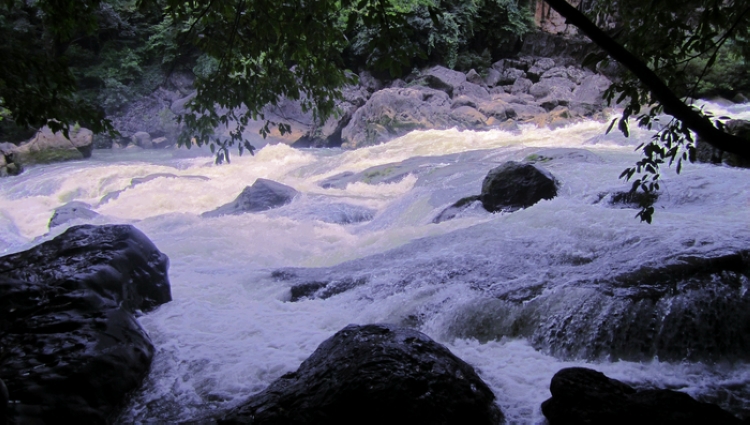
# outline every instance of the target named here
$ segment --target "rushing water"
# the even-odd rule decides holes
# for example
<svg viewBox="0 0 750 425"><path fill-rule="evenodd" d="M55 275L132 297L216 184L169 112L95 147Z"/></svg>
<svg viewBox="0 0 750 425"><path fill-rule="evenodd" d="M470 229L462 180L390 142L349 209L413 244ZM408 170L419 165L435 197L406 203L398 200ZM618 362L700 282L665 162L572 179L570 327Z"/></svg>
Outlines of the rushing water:
<svg viewBox="0 0 750 425"><path fill-rule="evenodd" d="M601 195L629 188L617 175L639 158L633 147L649 135L636 130L631 140L618 135L603 135L606 124L587 122L556 130L525 128L520 133L437 131L416 132L382 145L353 151L293 149L283 145L266 146L254 156L235 157L230 165L215 166L209 154L184 151L96 151L90 160L32 168L20 176L0 180L0 253L19 251L58 234L77 221L50 230L46 227L54 209L73 200L89 203L100 215L90 223L133 223L169 256L173 301L139 319L157 347L151 373L142 391L135 395L120 422L174 422L203 416L208 412L233 406L296 367L324 340L349 323L393 322L418 328L476 367L512 424L544 423L539 404L549 396L549 378L562 367L584 364L635 386L677 389L741 412L750 408L750 370L745 363L650 360L620 361L617 354L590 356L584 351L556 357L502 326L510 311L497 299L509 293L549 293L581 279L597 280L683 254L710 256L750 247L750 170L699 164L688 165L679 177L667 170L653 225L642 224L634 217L636 210L609 206ZM582 151L552 151L554 159L542 164L561 182L559 197L511 214L491 214L473 208L450 222L431 223L442 210L460 198L478 193L486 171L508 160L520 160L552 148L586 149ZM268 178L293 187L302 193L290 205L264 213L201 219L200 214L230 201L257 178ZM272 272L281 268L304 279L362 279L363 284L331 298L289 302L291 282L272 277ZM322 188L318 183L334 175L407 160L414 171L408 177L391 184L353 183L341 188ZM336 224L356 207L375 211L373 220L356 224ZM586 294L561 290L562 304L591 302ZM750 117L749 107L734 107L733 116Z"/></svg>

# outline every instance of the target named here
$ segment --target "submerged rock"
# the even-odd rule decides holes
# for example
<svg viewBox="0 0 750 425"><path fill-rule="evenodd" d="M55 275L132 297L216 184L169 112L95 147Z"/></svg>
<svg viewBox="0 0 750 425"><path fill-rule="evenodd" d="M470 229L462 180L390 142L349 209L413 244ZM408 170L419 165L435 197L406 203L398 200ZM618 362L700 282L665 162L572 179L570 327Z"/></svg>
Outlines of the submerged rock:
<svg viewBox="0 0 750 425"><path fill-rule="evenodd" d="M597 371L585 368L575 367L560 370L552 379L550 386L551 398L542 403L542 411L551 425L593 425L597 424L628 425L632 424L649 425L700 425L705 424L726 425L741 424L742 421L715 405L697 401L685 393L661 389L637 391L633 388L619 381L612 379Z"/></svg>
<svg viewBox="0 0 750 425"><path fill-rule="evenodd" d="M267 388L224 416L220 423L282 424L286 425L319 424L385 424L391 423L420 425L463 424L498 424L504 421L503 414L494 402L494 394L478 376L472 367L422 333L389 325L350 325L322 343L310 357L302 363L297 371L284 375Z"/></svg>
<svg viewBox="0 0 750 425"><path fill-rule="evenodd" d="M545 170L532 164L524 164L510 161L490 171L483 182L480 198L485 209L491 212L504 211L513 211L531 206L543 199L553 199L557 194L557 187L554 177Z"/></svg>
<svg viewBox="0 0 750 425"><path fill-rule="evenodd" d="M224 215L235 215L250 212L259 212L280 207L292 202L293 198L299 194L295 189L277 182L270 180L259 178L252 185L245 188L235 200L216 209L202 214L202 217L216 217Z"/></svg>
<svg viewBox="0 0 750 425"><path fill-rule="evenodd" d="M91 205L81 202L74 201L76 202L70 202L62 206L55 209L48 226L50 229L70 221L78 219L89 220L100 215L91 209Z"/></svg>
<svg viewBox="0 0 750 425"><path fill-rule="evenodd" d="M154 349L146 333L134 318L137 311L148 311L172 299L167 274L168 260L143 233L129 225L99 226L85 225L71 228L56 238L25 251L0 258L0 346L2 350L0 377L6 383L11 403L8 414L15 423L104 423L115 414L129 392L138 388L149 370Z"/></svg>
<svg viewBox="0 0 750 425"><path fill-rule="evenodd" d="M444 210L435 217L432 222L436 224L456 218L458 216L467 209L471 208L473 204L479 201L479 196L470 196L461 199L449 207Z"/></svg>

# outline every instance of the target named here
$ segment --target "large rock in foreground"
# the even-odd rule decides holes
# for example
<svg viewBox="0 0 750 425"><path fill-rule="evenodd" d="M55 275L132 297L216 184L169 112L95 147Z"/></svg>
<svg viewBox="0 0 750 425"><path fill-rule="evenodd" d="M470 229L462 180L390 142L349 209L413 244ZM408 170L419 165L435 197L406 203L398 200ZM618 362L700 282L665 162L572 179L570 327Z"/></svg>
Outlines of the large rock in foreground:
<svg viewBox="0 0 750 425"><path fill-rule="evenodd" d="M245 188L235 200L216 209L202 214L203 217L216 217L224 215L236 215L251 212L259 212L280 207L292 202L293 198L298 195L298 191L290 187L274 181L265 179L259 178L252 185Z"/></svg>
<svg viewBox="0 0 750 425"><path fill-rule="evenodd" d="M715 405L699 402L684 393L668 390L651 390L637 391L624 383L607 377L601 373L587 368L565 368L555 374L550 385L551 398L542 403L542 411L551 425L581 425L594 424L628 425L632 424L647 425L683 425L700 424L725 425L741 424L742 421Z"/></svg>
<svg viewBox="0 0 750 425"><path fill-rule="evenodd" d="M287 425L318 424L456 424L497 424L503 422L503 414L494 403L494 394L477 375L473 368L452 354L449 350L417 331L386 325L350 325L322 343L297 371L285 375L225 417L222 423L283 424Z"/></svg>
<svg viewBox="0 0 750 425"><path fill-rule="evenodd" d="M532 164L510 161L490 171L483 182L480 199L485 209L491 212L504 211L513 211L531 206L543 199L552 199L558 194L554 177L546 171Z"/></svg>
<svg viewBox="0 0 750 425"><path fill-rule="evenodd" d="M8 415L17 423L104 423L115 414L129 392L140 386L149 369L153 354L153 347L147 335L134 318L136 311L147 311L171 300L170 287L167 276L168 260L143 233L131 226L85 226L73 227L54 239L29 250L0 258L0 346L3 350L0 365L0 378L6 383L12 404Z"/></svg>

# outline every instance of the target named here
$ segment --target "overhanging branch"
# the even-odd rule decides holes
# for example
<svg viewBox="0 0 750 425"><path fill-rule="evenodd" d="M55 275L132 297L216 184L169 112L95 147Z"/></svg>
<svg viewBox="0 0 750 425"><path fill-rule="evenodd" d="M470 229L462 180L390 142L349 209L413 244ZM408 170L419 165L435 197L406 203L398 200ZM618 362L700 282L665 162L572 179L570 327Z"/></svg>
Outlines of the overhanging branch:
<svg viewBox="0 0 750 425"><path fill-rule="evenodd" d="M704 141L721 150L738 155L745 159L750 159L750 144L744 139L717 129L710 120L698 113L676 96L674 92L643 62L609 36L582 13L564 0L545 0L550 6L566 19L567 23L575 26L614 59L627 69L631 71L661 104L666 112L681 121Z"/></svg>

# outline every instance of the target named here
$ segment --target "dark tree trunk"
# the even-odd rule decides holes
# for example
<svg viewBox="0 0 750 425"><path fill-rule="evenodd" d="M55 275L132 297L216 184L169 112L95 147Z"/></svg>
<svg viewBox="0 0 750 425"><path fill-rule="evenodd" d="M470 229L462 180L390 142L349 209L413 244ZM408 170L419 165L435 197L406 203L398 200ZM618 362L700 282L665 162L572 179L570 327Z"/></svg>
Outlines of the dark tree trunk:
<svg viewBox="0 0 750 425"><path fill-rule="evenodd" d="M613 58L630 71L650 90L654 98L662 104L664 111L681 121L704 141L721 150L738 155L745 159L750 159L750 143L741 138L720 130L714 126L710 120L697 113L675 95L673 91L643 62L614 40L598 27L582 13L565 0L545 0L550 6L566 19L568 23L574 25Z"/></svg>

